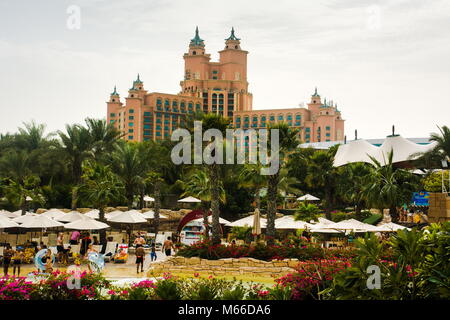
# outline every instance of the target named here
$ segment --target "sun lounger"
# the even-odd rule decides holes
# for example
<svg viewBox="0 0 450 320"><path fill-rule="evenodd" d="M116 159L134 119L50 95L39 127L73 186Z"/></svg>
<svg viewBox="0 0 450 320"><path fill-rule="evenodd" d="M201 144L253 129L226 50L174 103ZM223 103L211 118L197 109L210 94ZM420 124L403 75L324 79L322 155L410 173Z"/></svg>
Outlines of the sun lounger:
<svg viewBox="0 0 450 320"><path fill-rule="evenodd" d="M105 262L107 262L111 260L114 256L116 253L117 242L107 242L104 256Z"/></svg>

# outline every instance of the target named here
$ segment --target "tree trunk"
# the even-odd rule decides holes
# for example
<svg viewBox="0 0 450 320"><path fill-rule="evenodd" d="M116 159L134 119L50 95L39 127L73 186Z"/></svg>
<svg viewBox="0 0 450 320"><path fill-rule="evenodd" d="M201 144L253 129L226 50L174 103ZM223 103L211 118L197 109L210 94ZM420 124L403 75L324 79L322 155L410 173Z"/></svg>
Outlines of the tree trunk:
<svg viewBox="0 0 450 320"><path fill-rule="evenodd" d="M331 220L332 217L331 216L332 198L331 193L329 190L326 190L325 193L325 213L326 219Z"/></svg>
<svg viewBox="0 0 450 320"><path fill-rule="evenodd" d="M266 239L268 244L273 244L275 237L275 221L277 205L278 186L279 180L279 173L268 176L268 181L267 204L267 218L266 235Z"/></svg>
<svg viewBox="0 0 450 320"><path fill-rule="evenodd" d="M209 239L209 232L210 230L208 218L209 211L210 206L204 206L203 211L203 223L205 228L204 233L204 239L207 240Z"/></svg>
<svg viewBox="0 0 450 320"><path fill-rule="evenodd" d="M154 207L154 216L153 225L155 234L155 238L157 234L158 234L160 221L160 215L161 201L160 186L160 182L156 181L154 185L154 194L155 198Z"/></svg>
<svg viewBox="0 0 450 320"><path fill-rule="evenodd" d="M397 222L398 222L399 217L397 209L395 206L391 206L389 209L389 214L391 217L392 222L396 223Z"/></svg>
<svg viewBox="0 0 450 320"><path fill-rule="evenodd" d="M260 211L261 204L260 193L260 189L257 189L255 196L255 202L256 208Z"/></svg>
<svg viewBox="0 0 450 320"><path fill-rule="evenodd" d="M140 191L140 193L139 206L141 210L144 208L144 201L145 191L143 187L142 187Z"/></svg>
<svg viewBox="0 0 450 320"><path fill-rule="evenodd" d="M106 236L106 229L103 229L99 230L99 240L101 245L105 247L103 248L106 249L105 244L106 246L107 241ZM100 208L99 209L99 220L104 223L106 223L104 208L102 207Z"/></svg>
<svg viewBox="0 0 450 320"><path fill-rule="evenodd" d="M220 199L219 180L218 168L216 164L212 164L210 167L210 171L211 191L211 200L212 222L212 244L221 244L221 236L219 219L220 213L219 207L220 203L219 204Z"/></svg>
<svg viewBox="0 0 450 320"><path fill-rule="evenodd" d="M78 195L78 186L74 186L73 188L72 186L72 193L71 206L71 210L73 210L73 211L77 209Z"/></svg>
<svg viewBox="0 0 450 320"><path fill-rule="evenodd" d="M25 215L27 207L27 201L25 200L21 203L20 207L21 211L21 215Z"/></svg>
<svg viewBox="0 0 450 320"><path fill-rule="evenodd" d="M131 210L133 205L133 199L134 195L131 187L129 187L126 192L127 194L127 206L128 210Z"/></svg>

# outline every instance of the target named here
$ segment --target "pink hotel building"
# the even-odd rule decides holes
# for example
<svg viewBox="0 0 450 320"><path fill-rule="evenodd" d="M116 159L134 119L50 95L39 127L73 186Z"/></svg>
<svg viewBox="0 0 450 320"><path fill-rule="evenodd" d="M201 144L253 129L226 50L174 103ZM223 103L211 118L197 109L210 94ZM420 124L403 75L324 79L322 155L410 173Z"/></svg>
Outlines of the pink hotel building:
<svg viewBox="0 0 450 320"><path fill-rule="evenodd" d="M197 27L194 38L190 42L188 52L184 54L185 68L184 80L180 81L181 91L177 94L171 94L155 92L149 92L144 89L144 84L140 79L139 74L129 91L124 103L120 102L120 97L115 88L107 104L107 121L124 133L124 139L131 141L140 141L170 138L172 131L181 126L188 115L198 111L218 113L231 119L234 128L264 128L270 123L285 122L290 126L300 129L299 137L302 142L319 142L344 140L344 121L336 105L326 100L322 101L316 89L307 108L299 107L281 109L259 110L252 110L252 94L248 91L247 70L247 51L241 49L240 39L236 37L232 28L231 34L225 41L225 48L219 52L220 58L218 62L210 62L210 54L206 54L204 41L200 37Z"/></svg>

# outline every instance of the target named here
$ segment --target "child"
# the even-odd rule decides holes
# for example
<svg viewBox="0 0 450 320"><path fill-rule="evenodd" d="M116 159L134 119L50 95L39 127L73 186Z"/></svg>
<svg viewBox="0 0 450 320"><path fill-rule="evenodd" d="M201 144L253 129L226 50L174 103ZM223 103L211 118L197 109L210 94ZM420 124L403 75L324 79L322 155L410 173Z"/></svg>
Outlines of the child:
<svg viewBox="0 0 450 320"><path fill-rule="evenodd" d="M151 251L150 253L151 261L156 261L157 257L156 252L156 246L154 242L151 245Z"/></svg>
<svg viewBox="0 0 450 320"><path fill-rule="evenodd" d="M14 252L11 247L10 244L7 244L3 254L3 267L4 275L8 275L8 271L12 256L13 256Z"/></svg>
<svg viewBox="0 0 450 320"><path fill-rule="evenodd" d="M140 246L138 247L137 247L135 252L136 256L137 273L139 273L139 266L141 266L141 272L143 272L143 265L145 257L145 251L143 247L144 246Z"/></svg>

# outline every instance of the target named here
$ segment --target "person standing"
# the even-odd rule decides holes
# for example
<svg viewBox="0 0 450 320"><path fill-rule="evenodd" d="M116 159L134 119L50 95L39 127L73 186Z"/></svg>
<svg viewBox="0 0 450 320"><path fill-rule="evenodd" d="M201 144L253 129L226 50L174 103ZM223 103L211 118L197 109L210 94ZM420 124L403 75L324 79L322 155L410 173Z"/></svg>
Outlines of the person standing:
<svg viewBox="0 0 450 320"><path fill-rule="evenodd" d="M16 273L16 269L17 271L17 276L20 276L21 269L21 265L24 257L24 255L23 251L19 250L17 250L14 255L13 258L13 274L15 277Z"/></svg>
<svg viewBox="0 0 450 320"><path fill-rule="evenodd" d="M150 258L151 256L151 261L156 261L157 259L156 250L156 246L154 242L152 242L151 247Z"/></svg>
<svg viewBox="0 0 450 320"><path fill-rule="evenodd" d="M82 237L81 244L80 253L83 257L87 252L89 247L92 241L90 238L90 234L88 233L87 232L83 238Z"/></svg>
<svg viewBox="0 0 450 320"><path fill-rule="evenodd" d="M134 244L136 247L137 248L142 246L146 243L144 238L143 238L142 234L138 234L138 235L135 240L134 243Z"/></svg>
<svg viewBox="0 0 450 320"><path fill-rule="evenodd" d="M12 257L14 253L14 252L11 247L10 244L7 244L5 249L3 253L3 267L4 275L8 275L9 265L10 267Z"/></svg>
<svg viewBox="0 0 450 320"><path fill-rule="evenodd" d="M171 249L174 249L175 251L175 247L172 241L170 235L164 243L162 247L162 252L165 252L166 257L167 256L171 256Z"/></svg>
<svg viewBox="0 0 450 320"><path fill-rule="evenodd" d="M139 265L141 268L141 272L144 272L143 267L145 256L145 251L142 245L137 247L135 253L136 255L136 259L137 273L139 273Z"/></svg>
<svg viewBox="0 0 450 320"><path fill-rule="evenodd" d="M79 231L77 230L76 230L71 233L70 242L71 245L77 245L80 237L81 235Z"/></svg>

